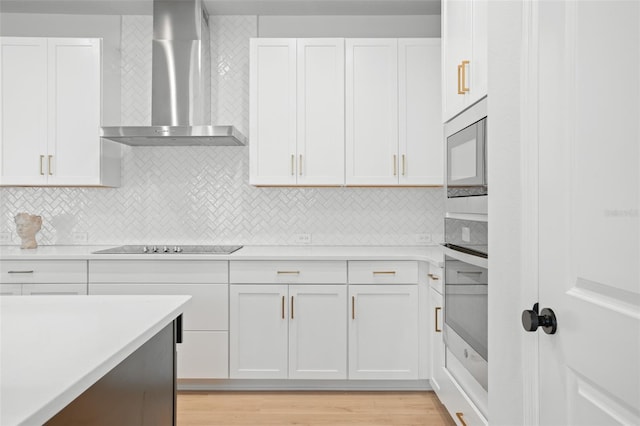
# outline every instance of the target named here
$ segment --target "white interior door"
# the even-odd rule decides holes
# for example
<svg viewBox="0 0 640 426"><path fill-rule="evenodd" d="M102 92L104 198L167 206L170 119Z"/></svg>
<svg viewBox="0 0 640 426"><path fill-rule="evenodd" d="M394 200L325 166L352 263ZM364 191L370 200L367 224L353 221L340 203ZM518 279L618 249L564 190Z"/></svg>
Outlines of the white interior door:
<svg viewBox="0 0 640 426"><path fill-rule="evenodd" d="M640 229L639 225L640 185L640 3L635 1L541 2L537 4L539 99L539 245L539 306L554 309L558 323L557 333L550 336L539 331L539 424L594 425L617 424L640 425Z"/></svg>

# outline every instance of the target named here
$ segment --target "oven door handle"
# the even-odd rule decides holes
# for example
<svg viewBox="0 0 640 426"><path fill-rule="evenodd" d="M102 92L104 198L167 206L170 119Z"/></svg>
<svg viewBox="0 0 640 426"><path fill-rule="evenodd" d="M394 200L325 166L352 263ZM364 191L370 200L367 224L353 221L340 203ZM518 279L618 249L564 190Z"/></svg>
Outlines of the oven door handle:
<svg viewBox="0 0 640 426"><path fill-rule="evenodd" d="M469 254L465 253L443 246L443 252L445 255L455 259L481 268L488 269L488 259L482 257Z"/></svg>

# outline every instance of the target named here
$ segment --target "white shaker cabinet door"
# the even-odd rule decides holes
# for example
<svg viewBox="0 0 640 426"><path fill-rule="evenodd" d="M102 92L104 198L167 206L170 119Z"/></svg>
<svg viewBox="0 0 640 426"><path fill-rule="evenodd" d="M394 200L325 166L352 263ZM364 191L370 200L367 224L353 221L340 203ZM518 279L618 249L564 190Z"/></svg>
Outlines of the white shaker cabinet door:
<svg viewBox="0 0 640 426"><path fill-rule="evenodd" d="M399 185L434 185L438 186L443 184L444 168L443 138L441 118L441 44L439 38L426 38L412 39L398 39L399 135Z"/></svg>
<svg viewBox="0 0 640 426"><path fill-rule="evenodd" d="M430 327L429 338L431 354L430 383L435 392L439 393L441 389L441 384L445 378L445 374L444 370L445 366L443 332L442 334L444 317L443 312L443 296L432 288L429 288L429 305Z"/></svg>
<svg viewBox="0 0 640 426"><path fill-rule="evenodd" d="M47 125L47 40L42 38L2 37L0 41L0 168L0 185L42 185L46 183Z"/></svg>
<svg viewBox="0 0 640 426"><path fill-rule="evenodd" d="M347 358L346 285L290 285L289 293L289 379L347 379Z"/></svg>
<svg viewBox="0 0 640 426"><path fill-rule="evenodd" d="M276 39L250 39L250 183L254 185L294 185L296 180L296 39Z"/></svg>
<svg viewBox="0 0 640 426"><path fill-rule="evenodd" d="M350 285L349 290L350 313L349 318L349 379L417 379L419 366L418 329L418 285Z"/></svg>
<svg viewBox="0 0 640 426"><path fill-rule="evenodd" d="M346 48L346 184L351 185L392 185L398 183L398 90L397 39L346 39Z"/></svg>
<svg viewBox="0 0 640 426"><path fill-rule="evenodd" d="M49 39L48 49L49 67L49 126L47 166L49 184L60 185L81 185L100 184L101 146L99 135L101 120L101 47L99 39L56 39Z"/></svg>
<svg viewBox="0 0 640 426"><path fill-rule="evenodd" d="M297 185L344 185L344 39L317 39L297 39Z"/></svg>
<svg viewBox="0 0 640 426"><path fill-rule="evenodd" d="M443 104L443 121L447 121L462 111L468 104L468 97L466 91L472 52L471 38L472 34L472 0L445 0L442 2L443 38L443 91L444 95Z"/></svg>
<svg viewBox="0 0 640 426"><path fill-rule="evenodd" d="M288 292L287 285L230 285L230 361L230 378L259 378L282 379L287 378L288 313L289 313L287 300Z"/></svg>

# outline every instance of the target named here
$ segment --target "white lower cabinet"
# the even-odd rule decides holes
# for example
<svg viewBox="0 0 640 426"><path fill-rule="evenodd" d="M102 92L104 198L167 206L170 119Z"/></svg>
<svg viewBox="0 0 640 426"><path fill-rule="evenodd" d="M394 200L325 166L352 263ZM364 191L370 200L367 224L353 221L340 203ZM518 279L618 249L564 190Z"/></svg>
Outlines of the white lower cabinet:
<svg viewBox="0 0 640 426"><path fill-rule="evenodd" d="M288 337L287 304L287 285L230 285L230 378L287 378L287 341Z"/></svg>
<svg viewBox="0 0 640 426"><path fill-rule="evenodd" d="M289 318L289 378L296 379L347 379L347 325L345 320L346 308L346 296L347 290L345 285L290 285L289 290L290 307Z"/></svg>
<svg viewBox="0 0 640 426"><path fill-rule="evenodd" d="M0 262L0 294L5 295L87 295L87 262L78 260L11 260Z"/></svg>
<svg viewBox="0 0 640 426"><path fill-rule="evenodd" d="M22 284L22 295L87 295L87 284L83 283L60 284L40 283L35 284Z"/></svg>
<svg viewBox="0 0 640 426"><path fill-rule="evenodd" d="M177 345L177 378L181 380L190 379L228 379L228 261L213 261L171 260L167 261L147 260L138 261L124 260L105 261L92 259L89 263L89 295L188 295L192 297L186 306L183 315L183 342Z"/></svg>
<svg viewBox="0 0 640 426"><path fill-rule="evenodd" d="M349 320L349 379L418 379L419 362L418 337L418 285L349 285L350 312Z"/></svg>
<svg viewBox="0 0 640 426"><path fill-rule="evenodd" d="M346 324L344 320L346 311L346 285L337 285L238 284L230 286L230 378L309 379L346 379Z"/></svg>
<svg viewBox="0 0 640 426"><path fill-rule="evenodd" d="M431 355L430 382L434 391L438 392L441 388L440 384L443 379L445 362L444 346L442 330L444 317L442 309L443 305L443 296L431 287L429 290L429 312L432 317L432 325L429 334L430 338L429 341L431 349Z"/></svg>
<svg viewBox="0 0 640 426"><path fill-rule="evenodd" d="M183 342L177 345L177 377L181 379L193 379L228 378L228 331L184 331L183 333Z"/></svg>

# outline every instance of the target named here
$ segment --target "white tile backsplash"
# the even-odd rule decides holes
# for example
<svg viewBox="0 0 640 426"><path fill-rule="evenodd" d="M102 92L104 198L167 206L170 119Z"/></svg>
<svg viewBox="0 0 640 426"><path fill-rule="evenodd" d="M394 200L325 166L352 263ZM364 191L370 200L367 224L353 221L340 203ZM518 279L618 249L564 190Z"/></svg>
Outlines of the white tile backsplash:
<svg viewBox="0 0 640 426"><path fill-rule="evenodd" d="M434 242L441 241L443 230L444 194L442 188L257 188L249 185L249 151L247 147L123 147L122 187L118 188L0 188L0 232L12 232L14 244L18 242L12 217L18 212L25 211L43 216L43 227L38 237L39 244L74 244L74 234L87 233L89 244L132 244L136 243L209 244L241 243L246 244L296 244L296 234L312 234L312 245L379 245L416 244L416 234L431 234ZM248 38L256 35L256 18L252 16L211 16L210 21L212 52L212 117L215 124L234 124L247 135L249 116L248 76L249 68ZM147 16L125 16L122 20L122 124L127 125L150 125L151 61L151 18Z"/></svg>

